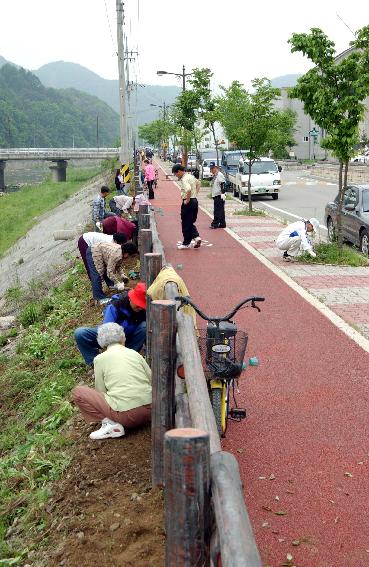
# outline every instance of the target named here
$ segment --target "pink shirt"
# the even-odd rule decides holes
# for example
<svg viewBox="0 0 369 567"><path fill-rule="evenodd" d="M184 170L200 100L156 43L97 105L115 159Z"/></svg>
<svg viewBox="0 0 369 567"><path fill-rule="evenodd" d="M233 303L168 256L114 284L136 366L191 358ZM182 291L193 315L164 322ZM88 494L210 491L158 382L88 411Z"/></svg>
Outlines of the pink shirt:
<svg viewBox="0 0 369 567"><path fill-rule="evenodd" d="M155 170L153 165L152 164L148 164L145 169L145 180L147 181L151 181L155 180Z"/></svg>

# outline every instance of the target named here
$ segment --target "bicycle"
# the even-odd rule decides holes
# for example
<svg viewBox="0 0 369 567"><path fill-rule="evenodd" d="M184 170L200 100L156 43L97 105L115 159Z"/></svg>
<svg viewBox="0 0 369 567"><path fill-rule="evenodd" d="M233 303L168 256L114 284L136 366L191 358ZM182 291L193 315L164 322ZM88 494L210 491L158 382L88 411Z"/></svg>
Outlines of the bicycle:
<svg viewBox="0 0 369 567"><path fill-rule="evenodd" d="M251 303L251 307L257 309L260 313L260 308L255 304L266 299L262 297L250 297L242 301L230 312L222 317L210 317L204 314L200 309L189 297L178 296L174 299L180 302L178 310L185 305L191 305L201 318L208 322L207 328L199 331L199 348L204 368L205 377L207 381L210 399L214 413L219 435L224 438L226 432L228 418L239 421L246 417L246 410L237 406L235 391L236 385L238 391L238 380L244 367L244 359L248 338L247 332L239 331L232 319L240 309L245 307L247 303ZM233 407L231 407L231 395L233 399Z"/></svg>

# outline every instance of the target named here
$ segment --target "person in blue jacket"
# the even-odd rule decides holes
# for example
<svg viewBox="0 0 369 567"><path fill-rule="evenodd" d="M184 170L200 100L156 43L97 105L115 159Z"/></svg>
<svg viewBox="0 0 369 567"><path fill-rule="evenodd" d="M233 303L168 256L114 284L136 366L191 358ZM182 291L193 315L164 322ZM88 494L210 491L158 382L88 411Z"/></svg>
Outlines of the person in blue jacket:
<svg viewBox="0 0 369 567"><path fill-rule="evenodd" d="M104 318L102 323L108 323L113 322L119 324L124 330L126 338L125 346L139 352L146 340L146 284L139 282L135 288L113 297L113 301L107 307L104 312ZM98 327L80 327L76 329L74 334L77 346L88 366L92 366L94 358L100 353L100 348L97 341Z"/></svg>

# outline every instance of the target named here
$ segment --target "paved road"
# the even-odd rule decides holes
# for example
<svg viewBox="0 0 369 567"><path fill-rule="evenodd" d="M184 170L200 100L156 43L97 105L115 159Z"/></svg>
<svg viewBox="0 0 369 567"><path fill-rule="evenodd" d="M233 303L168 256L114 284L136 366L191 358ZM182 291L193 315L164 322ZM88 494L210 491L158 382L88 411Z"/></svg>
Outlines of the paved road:
<svg viewBox="0 0 369 567"><path fill-rule="evenodd" d="M278 201L273 201L269 196L261 197L257 200L258 206L275 213L289 221L293 221L296 216L305 218L314 217L318 218L319 222L324 224L324 212L326 203L335 198L338 191L338 185L334 183L326 181L322 181L309 177L308 173L303 171L293 172L287 171L282 173L282 188Z"/></svg>

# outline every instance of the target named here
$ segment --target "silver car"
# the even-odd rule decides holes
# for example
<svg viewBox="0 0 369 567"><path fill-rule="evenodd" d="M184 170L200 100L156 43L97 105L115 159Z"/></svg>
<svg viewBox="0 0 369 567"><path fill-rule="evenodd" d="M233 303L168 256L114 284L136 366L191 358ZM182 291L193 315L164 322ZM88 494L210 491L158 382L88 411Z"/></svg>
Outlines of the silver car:
<svg viewBox="0 0 369 567"><path fill-rule="evenodd" d="M350 185L346 189L342 211L342 231L343 239L359 247L363 254L369 255L369 185ZM328 237L330 241L335 240L337 232L337 212L339 199L338 194L334 201L327 204L325 210L325 218L328 231Z"/></svg>

